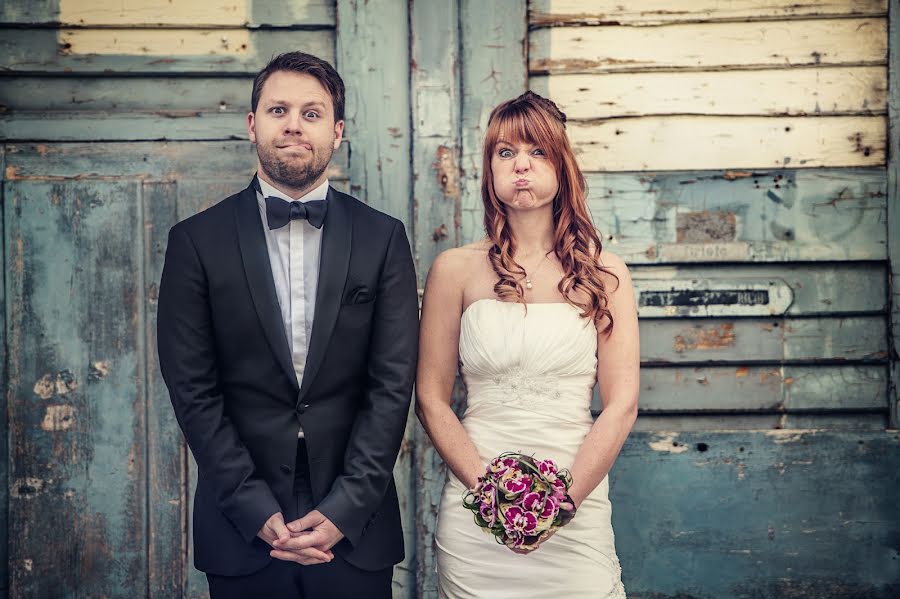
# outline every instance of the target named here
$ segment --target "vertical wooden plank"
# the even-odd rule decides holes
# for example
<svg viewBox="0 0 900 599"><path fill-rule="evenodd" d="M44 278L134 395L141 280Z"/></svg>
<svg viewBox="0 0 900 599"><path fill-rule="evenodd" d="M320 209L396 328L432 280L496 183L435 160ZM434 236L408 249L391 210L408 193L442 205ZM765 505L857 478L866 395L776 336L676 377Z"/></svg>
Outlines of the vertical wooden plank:
<svg viewBox="0 0 900 599"><path fill-rule="evenodd" d="M403 221L411 235L410 176L409 24L407 3L388 0L337 0L336 65L346 84L346 134L351 149L350 172L351 194L371 205Z"/></svg>
<svg viewBox="0 0 900 599"><path fill-rule="evenodd" d="M482 160L482 146L488 117L493 107L526 91L528 83L527 58L527 3L510 0L503 2L485 2L481 0L460 0L460 29L462 105L461 116L462 159L461 168L464 175L461 186L461 235L463 243L469 243L483 237L483 212L480 193Z"/></svg>
<svg viewBox="0 0 900 599"><path fill-rule="evenodd" d="M900 3L896 0L889 2L889 33L888 37L889 57L888 84L889 84L887 153L888 195L887 209L888 213L888 250L890 266L891 319L889 353L891 362L890 367L890 377L891 383L889 387L890 423L891 428L900 428L900 360L898 344L900 340L900 124L898 120L900 116Z"/></svg>
<svg viewBox="0 0 900 599"><path fill-rule="evenodd" d="M411 83L413 110L413 201L416 227L415 245L420 285L424 283L429 268L439 252L460 245L460 174L459 111L460 107L458 5L457 1L435 3L427 0L413 0L410 4L412 62ZM441 498L441 486L445 477L445 467L421 426L416 422L414 429L415 508L406 531L408 544L414 544L415 586L409 589L409 597L434 597L436 592L433 573L435 557L432 540L435 517Z"/></svg>
<svg viewBox="0 0 900 599"><path fill-rule="evenodd" d="M6 184L7 212L5 242L10 268L7 272L10 306L9 419L11 424L10 573L11 597L48 597L71 592L84 597L145 596L147 588L144 348L143 344L141 186L131 181L21 181Z"/></svg>
<svg viewBox="0 0 900 599"><path fill-rule="evenodd" d="M7 411L7 397L8 383L6 366L9 358L8 347L9 338L6 325L6 315L8 311L6 287L10 265L6 263L5 243L2 242L6 226L5 211L5 181L0 180L0 263L4 266L3 273L0 277L0 599L6 599L8 595L8 543L9 473L9 421ZM6 166L5 159L6 147L0 144L0 178L5 178Z"/></svg>
<svg viewBox="0 0 900 599"><path fill-rule="evenodd" d="M143 323L146 345L147 416L148 538L149 597L183 597L184 561L186 553L186 498L184 492L184 445L159 368L156 345L156 321L158 290L164 259L168 230L176 221L176 184L172 182L143 182L144 270L144 291L145 319Z"/></svg>

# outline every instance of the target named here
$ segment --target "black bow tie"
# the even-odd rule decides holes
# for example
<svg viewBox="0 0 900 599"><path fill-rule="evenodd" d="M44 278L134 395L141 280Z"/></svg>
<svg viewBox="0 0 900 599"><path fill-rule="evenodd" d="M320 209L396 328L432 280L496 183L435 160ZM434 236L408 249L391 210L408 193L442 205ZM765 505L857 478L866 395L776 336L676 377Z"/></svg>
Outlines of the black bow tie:
<svg viewBox="0 0 900 599"><path fill-rule="evenodd" d="M307 220L314 228L321 229L325 220L327 205L327 200L315 200L306 202L294 201L289 202L281 198L270 196L265 198L267 222L270 230L278 229L288 224L292 220L296 219Z"/></svg>

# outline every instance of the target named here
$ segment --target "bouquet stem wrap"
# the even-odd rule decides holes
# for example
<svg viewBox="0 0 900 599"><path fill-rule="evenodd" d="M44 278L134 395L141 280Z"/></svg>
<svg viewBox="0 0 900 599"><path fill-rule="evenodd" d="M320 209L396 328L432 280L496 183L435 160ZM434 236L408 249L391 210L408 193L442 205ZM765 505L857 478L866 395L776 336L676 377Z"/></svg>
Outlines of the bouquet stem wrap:
<svg viewBox="0 0 900 599"><path fill-rule="evenodd" d="M475 488L465 492L463 499L464 507L473 512L476 524L494 537L497 542L511 548L528 551L536 548L539 542L569 522L574 517L576 509L568 491L572 483L571 475L567 469L560 470L552 460L539 460L531 456L514 452L506 452L491 461L488 465L484 476L480 477Z"/></svg>

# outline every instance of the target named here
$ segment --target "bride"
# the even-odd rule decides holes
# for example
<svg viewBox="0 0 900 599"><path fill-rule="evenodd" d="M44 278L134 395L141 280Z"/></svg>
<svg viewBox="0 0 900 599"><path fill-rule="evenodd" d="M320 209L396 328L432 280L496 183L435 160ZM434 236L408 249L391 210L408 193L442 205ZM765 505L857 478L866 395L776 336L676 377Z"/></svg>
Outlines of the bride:
<svg viewBox="0 0 900 599"><path fill-rule="evenodd" d="M561 597L625 598L612 528L607 475L636 419L639 388L639 338L633 287L625 263L604 249L587 211L585 182L565 132L565 116L553 102L531 92L497 106L490 116L484 146L482 195L486 236L481 242L446 251L436 258L427 280L422 311L416 409L420 420L451 472L443 493L435 538L440 596L448 598ZM574 480L568 492L578 509L573 520L528 552L505 547L477 527L461 500L466 490L474 487L491 459L507 451L522 452L569 469ZM458 366L468 389L467 409L460 420L451 408L450 399ZM594 383L599 384L603 413L594 421L589 410Z"/></svg>

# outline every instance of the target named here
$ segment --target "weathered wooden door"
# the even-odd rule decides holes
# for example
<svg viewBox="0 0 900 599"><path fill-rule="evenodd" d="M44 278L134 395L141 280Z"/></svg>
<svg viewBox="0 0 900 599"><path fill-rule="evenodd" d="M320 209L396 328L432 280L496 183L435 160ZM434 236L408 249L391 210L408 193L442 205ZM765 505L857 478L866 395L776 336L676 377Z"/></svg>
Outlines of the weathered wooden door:
<svg viewBox="0 0 900 599"><path fill-rule="evenodd" d="M2 173L3 379L0 473L0 542L1 597L203 597L206 579L191 567L190 507L195 471L180 436L157 368L154 335L156 293L169 226L246 185L255 163L244 125L252 77L273 53L300 48L334 61L348 84L346 140L330 172L333 183L403 220L411 235L421 283L437 252L481 237L480 155L486 117L493 106L530 88L554 98L569 117L568 130L590 184L590 208L607 247L630 263L640 306L643 373L641 417L610 477L614 522L626 588L633 597L888 597L900 592L897 405L897 306L892 278L900 259L896 114L898 49L897 0L850 0L800 5L789 2L614 2L423 0L229 0L152 2L140 0L14 0L0 6ZM444 469L413 417L396 469L404 513L408 555L395 574L396 597L436 597L432 537Z"/></svg>

